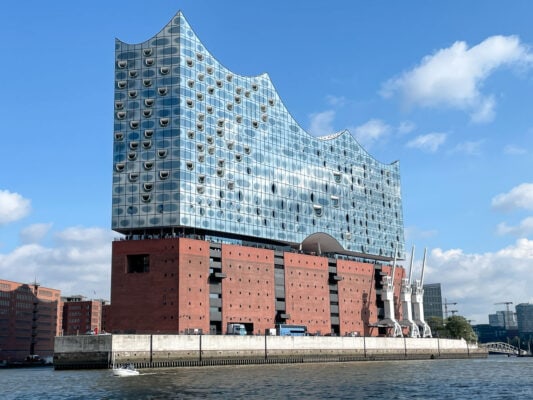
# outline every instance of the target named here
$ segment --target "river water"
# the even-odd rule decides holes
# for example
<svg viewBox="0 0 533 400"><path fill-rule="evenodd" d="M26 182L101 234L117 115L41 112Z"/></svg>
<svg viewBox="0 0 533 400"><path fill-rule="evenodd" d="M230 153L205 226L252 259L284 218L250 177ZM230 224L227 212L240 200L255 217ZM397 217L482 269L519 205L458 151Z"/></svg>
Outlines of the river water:
<svg viewBox="0 0 533 400"><path fill-rule="evenodd" d="M396 399L533 399L533 358L521 358L490 355L488 359L361 362L209 367L142 370L140 376L126 377L113 377L110 370L55 371L51 368L16 369L0 370L0 399L212 399Z"/></svg>

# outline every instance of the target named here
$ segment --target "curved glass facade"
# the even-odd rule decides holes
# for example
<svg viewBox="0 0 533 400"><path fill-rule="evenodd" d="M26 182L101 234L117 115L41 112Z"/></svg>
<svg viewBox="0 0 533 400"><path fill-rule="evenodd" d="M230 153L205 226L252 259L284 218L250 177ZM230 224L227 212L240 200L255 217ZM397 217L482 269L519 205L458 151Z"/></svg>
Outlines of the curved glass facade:
<svg viewBox="0 0 533 400"><path fill-rule="evenodd" d="M128 44L116 40L113 190L112 227L115 231L128 234L189 228L204 232L266 240L297 246L312 234L321 233L332 236L347 253L372 258L391 259L397 246L399 256L403 255L404 243L399 163L383 164L371 157L347 131L320 138L311 136L296 123L281 101L267 74L251 77L238 75L227 69L206 50L182 15L178 13L160 33L142 44Z"/></svg>

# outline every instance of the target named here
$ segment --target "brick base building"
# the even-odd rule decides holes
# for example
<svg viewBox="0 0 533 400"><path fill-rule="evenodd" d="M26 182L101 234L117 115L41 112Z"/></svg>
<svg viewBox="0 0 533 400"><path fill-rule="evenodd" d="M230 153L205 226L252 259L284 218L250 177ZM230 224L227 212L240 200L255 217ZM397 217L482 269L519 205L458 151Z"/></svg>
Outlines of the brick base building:
<svg viewBox="0 0 533 400"><path fill-rule="evenodd" d="M243 323L250 334L262 334L279 323L306 325L310 334L331 334L344 335L354 333L375 336L387 332L371 326L383 317L383 304L381 300L381 275L392 273L389 264L372 263L300 253L288 250L276 250L240 245L219 243L182 237L160 239L122 240L113 242L111 297L110 314L107 321L107 330L116 333L162 333L175 334L193 332L224 334L228 323ZM404 274L403 268L397 268L395 276L396 299L399 295L400 282ZM397 319L401 319L400 310L396 309Z"/></svg>

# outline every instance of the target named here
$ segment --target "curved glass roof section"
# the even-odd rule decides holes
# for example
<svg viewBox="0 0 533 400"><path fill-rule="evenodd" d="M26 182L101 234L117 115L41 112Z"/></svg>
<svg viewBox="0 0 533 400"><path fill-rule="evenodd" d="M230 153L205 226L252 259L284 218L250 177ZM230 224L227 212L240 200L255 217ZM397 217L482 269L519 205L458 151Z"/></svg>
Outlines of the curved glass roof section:
<svg viewBox="0 0 533 400"><path fill-rule="evenodd" d="M319 138L311 136L297 124L283 104L268 75L244 76L236 74L226 68L206 50L180 12L156 36L140 44L128 44L116 39L113 192L112 229L125 234L189 228L205 232L279 242L296 247L309 246L310 238L336 240L335 252L380 259L393 259L395 246L403 256L404 244L399 163L382 164L368 154L346 130Z"/></svg>

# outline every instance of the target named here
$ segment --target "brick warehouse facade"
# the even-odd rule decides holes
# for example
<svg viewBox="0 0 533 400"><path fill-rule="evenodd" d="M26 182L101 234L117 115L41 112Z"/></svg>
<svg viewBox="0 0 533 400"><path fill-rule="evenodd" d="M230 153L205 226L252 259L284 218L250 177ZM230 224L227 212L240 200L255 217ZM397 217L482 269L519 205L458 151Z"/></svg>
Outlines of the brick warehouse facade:
<svg viewBox="0 0 533 400"><path fill-rule="evenodd" d="M262 334L280 322L306 325L310 334L331 334L346 335L355 332L372 337L385 332L371 326L383 317L380 284L382 274L390 274L391 266L356 261L230 244L224 244L188 238L143 239L113 241L112 298L112 310L107 322L109 331L117 333L161 333L174 334L194 332L200 330L204 333L218 334L226 332L227 323L244 323L249 333ZM397 267L395 277L396 288L395 299L399 296L400 283L405 269ZM400 310L396 308L396 317L401 318Z"/></svg>
<svg viewBox="0 0 533 400"><path fill-rule="evenodd" d="M210 54L179 11L160 32L143 43L131 44L115 40L115 82L113 152L112 229L125 237L113 243L111 301L106 326L110 332L153 333L225 333L228 323L243 323L249 333L260 334L280 323L305 324L311 334L386 334L386 328L377 326L384 317L384 306L381 296L383 274L391 274L390 263L404 256L404 234L399 161L387 164L375 160L347 130L320 137L311 136L292 117L267 74L248 76L235 74ZM404 269L398 267L395 279L397 298Z"/></svg>

